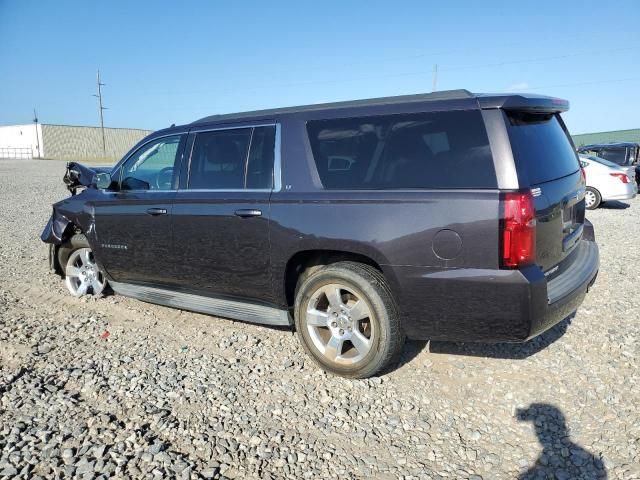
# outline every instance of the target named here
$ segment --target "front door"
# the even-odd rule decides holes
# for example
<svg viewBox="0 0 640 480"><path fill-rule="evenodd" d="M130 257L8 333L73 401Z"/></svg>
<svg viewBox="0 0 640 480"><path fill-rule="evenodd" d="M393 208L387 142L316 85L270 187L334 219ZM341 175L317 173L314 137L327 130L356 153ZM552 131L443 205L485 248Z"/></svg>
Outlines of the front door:
<svg viewBox="0 0 640 480"><path fill-rule="evenodd" d="M173 244L177 257L176 274L177 282L185 289L211 296L238 297L268 302L272 300L269 233L269 198L274 185L273 174L276 128L273 124L192 132L187 149L191 154L188 162L184 162L181 188L176 193L173 210Z"/></svg>
<svg viewBox="0 0 640 480"><path fill-rule="evenodd" d="M171 236L171 222L172 204L178 179L179 162L186 138L186 133L156 138L145 144L133 153L114 174L118 186L111 191L103 191L104 197L94 203L95 213L96 253L103 266L116 282L162 284L171 284L173 271Z"/></svg>

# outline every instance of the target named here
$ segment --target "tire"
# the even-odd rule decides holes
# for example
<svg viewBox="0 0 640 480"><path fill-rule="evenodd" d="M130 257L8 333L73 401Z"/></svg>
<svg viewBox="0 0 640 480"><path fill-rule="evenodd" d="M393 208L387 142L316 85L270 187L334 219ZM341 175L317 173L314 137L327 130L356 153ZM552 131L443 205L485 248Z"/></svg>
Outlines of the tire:
<svg viewBox="0 0 640 480"><path fill-rule="evenodd" d="M107 280L96 264L89 244L84 234L77 234L72 237L64 244L59 247L57 257L60 268L64 275L65 280L65 284L71 295L78 297L88 294L95 295L99 295L103 293L107 287ZM73 275L69 274L71 267L78 273Z"/></svg>
<svg viewBox="0 0 640 480"><path fill-rule="evenodd" d="M599 192L595 189L591 187L587 187L585 195L585 208L589 210L593 210L597 208L602 202L602 198Z"/></svg>
<svg viewBox="0 0 640 480"><path fill-rule="evenodd" d="M307 354L325 371L348 378L364 378L372 376L388 367L401 352L405 339L400 323L398 310L384 276L378 270L368 265L354 262L344 261L328 265L316 267L309 273L302 273L296 292L294 316L297 334Z"/></svg>

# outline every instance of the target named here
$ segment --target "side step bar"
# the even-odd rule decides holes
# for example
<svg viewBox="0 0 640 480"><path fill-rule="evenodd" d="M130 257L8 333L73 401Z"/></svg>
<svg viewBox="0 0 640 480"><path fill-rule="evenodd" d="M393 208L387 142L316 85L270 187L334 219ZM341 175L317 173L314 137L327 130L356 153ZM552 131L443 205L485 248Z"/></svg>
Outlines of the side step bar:
<svg viewBox="0 0 640 480"><path fill-rule="evenodd" d="M288 311L266 306L219 298L215 298L151 287L117 282L108 282L115 293L147 302L222 317L249 322L277 326L291 326L292 322Z"/></svg>

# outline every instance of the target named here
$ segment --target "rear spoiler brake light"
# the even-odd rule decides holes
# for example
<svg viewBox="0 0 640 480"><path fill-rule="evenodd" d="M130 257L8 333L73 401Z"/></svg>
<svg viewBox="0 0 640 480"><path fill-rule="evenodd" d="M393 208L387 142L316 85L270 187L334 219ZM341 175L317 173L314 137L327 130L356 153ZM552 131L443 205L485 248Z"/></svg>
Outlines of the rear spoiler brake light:
<svg viewBox="0 0 640 480"><path fill-rule="evenodd" d="M560 113L568 111L570 106L568 101L560 98L532 95L511 95L507 96L498 96L494 97L490 96L485 97L479 96L478 101L481 108L485 109L494 108L498 108L506 110L512 110L536 113Z"/></svg>

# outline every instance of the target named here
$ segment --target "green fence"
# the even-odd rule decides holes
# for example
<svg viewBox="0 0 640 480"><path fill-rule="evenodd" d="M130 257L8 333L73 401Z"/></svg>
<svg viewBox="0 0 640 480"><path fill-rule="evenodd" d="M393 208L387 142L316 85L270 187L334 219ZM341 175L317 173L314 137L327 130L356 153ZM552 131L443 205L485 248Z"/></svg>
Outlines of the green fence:
<svg viewBox="0 0 640 480"><path fill-rule="evenodd" d="M576 147L579 147L583 145L599 143L624 142L636 142L640 143L640 128L638 129L633 129L613 131L592 133L575 135L571 135Z"/></svg>

